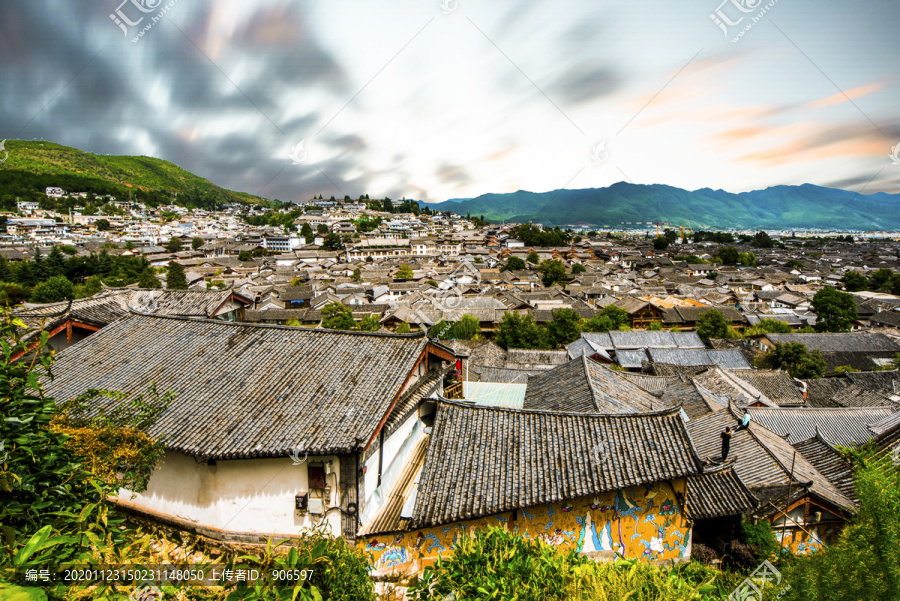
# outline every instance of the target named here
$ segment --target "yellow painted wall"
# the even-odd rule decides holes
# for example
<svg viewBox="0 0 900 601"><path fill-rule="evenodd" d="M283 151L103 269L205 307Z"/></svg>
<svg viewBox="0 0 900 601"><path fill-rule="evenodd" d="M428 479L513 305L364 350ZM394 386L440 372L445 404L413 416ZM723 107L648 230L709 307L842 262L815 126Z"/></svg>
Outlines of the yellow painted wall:
<svg viewBox="0 0 900 601"><path fill-rule="evenodd" d="M489 525L503 526L524 536L535 537L554 546L581 551L613 551L626 557L650 561L688 557L690 553L690 529L674 492L684 495L685 481L679 480L575 499L570 502L548 504L519 510L515 520L511 525L512 511L483 518L397 534L367 536L359 539L358 545L370 552L375 569L408 568L414 561L419 571L439 557L449 555L457 537Z"/></svg>

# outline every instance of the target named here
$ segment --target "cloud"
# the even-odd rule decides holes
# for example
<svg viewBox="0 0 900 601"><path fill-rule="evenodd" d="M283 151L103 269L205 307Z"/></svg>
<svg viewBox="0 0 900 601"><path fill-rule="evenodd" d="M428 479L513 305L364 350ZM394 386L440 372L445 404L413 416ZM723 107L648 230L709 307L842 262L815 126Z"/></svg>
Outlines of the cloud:
<svg viewBox="0 0 900 601"><path fill-rule="evenodd" d="M459 187L473 182L472 178L462 166L456 165L445 164L444 163L434 172L442 183L453 184Z"/></svg>

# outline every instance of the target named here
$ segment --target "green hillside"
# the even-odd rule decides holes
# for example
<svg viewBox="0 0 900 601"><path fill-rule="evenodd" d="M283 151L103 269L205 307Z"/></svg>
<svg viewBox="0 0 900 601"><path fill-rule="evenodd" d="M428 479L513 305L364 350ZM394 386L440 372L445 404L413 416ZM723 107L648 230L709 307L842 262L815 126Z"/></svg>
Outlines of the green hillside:
<svg viewBox="0 0 900 601"><path fill-rule="evenodd" d="M553 226L579 222L616 228L622 222L645 222L659 221L699 228L770 229L793 228L824 228L855 230L900 230L900 195L881 193L869 195L805 184L800 186L775 186L767 189L737 194L707 188L693 191L662 185L638 185L621 182L607 188L574 190L561 190L539 193L520 191L508 194L485 194L477 198L426 205L433 209L482 216L491 221L535 222Z"/></svg>
<svg viewBox="0 0 900 601"><path fill-rule="evenodd" d="M111 194L121 199L131 198L145 202L162 203L173 202L177 192L179 204L192 204L199 206L237 202L248 203L262 203L266 200L249 194L224 189L167 161L143 156L115 156L97 155L46 141L7 140L4 144L9 157L0 166L0 198L6 206L11 198L33 199L43 197L47 186L61 187L69 192L89 192L99 195Z"/></svg>

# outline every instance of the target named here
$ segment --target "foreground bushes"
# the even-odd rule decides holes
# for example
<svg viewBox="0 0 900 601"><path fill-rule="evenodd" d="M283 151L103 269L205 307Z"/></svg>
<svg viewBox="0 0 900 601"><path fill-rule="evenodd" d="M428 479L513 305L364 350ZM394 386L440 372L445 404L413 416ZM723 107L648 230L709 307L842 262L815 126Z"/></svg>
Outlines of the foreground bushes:
<svg viewBox="0 0 900 601"><path fill-rule="evenodd" d="M474 537L461 537L455 546L453 555L445 560L439 559L433 568L427 568L421 579L410 588L410 596L419 601L442 601L448 599L516 599L520 601L613 601L627 598L632 601L668 601L691 600L703 601L726 598L743 578L741 574L720 571L695 562L663 569L633 560L621 560L611 563L598 563L578 555L573 550L563 551L537 540L520 537L495 527L476 531Z"/></svg>

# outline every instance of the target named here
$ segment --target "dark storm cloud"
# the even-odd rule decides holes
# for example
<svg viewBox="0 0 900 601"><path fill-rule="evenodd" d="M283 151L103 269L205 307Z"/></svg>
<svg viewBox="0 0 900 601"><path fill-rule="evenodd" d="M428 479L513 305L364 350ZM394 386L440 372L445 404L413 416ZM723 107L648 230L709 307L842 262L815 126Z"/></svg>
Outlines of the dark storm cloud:
<svg viewBox="0 0 900 601"><path fill-rule="evenodd" d="M209 25L215 5L179 2L136 43L125 37L108 17L122 2L87 3L47 0L43 2L3 3L0 12L0 86L4 91L0 104L0 137L43 138L87 150L110 154L145 154L147 141L153 145L152 154L175 163L224 187L255 192L284 164L269 157L281 153L288 165L288 149L313 131L321 116L317 113L287 118L283 101L302 88L343 96L348 92L344 71L312 34L303 11L295 2L259 8L225 40L214 38ZM247 131L209 133L209 123L247 123ZM335 139L341 149L364 148L366 142L357 137ZM173 126L176 120L199 130L192 135ZM342 173L342 164L328 167Z"/></svg>

